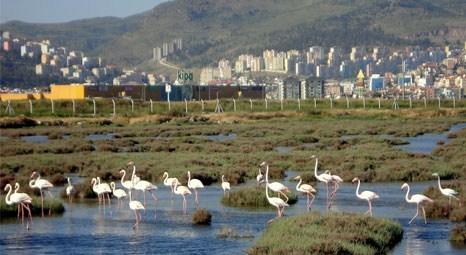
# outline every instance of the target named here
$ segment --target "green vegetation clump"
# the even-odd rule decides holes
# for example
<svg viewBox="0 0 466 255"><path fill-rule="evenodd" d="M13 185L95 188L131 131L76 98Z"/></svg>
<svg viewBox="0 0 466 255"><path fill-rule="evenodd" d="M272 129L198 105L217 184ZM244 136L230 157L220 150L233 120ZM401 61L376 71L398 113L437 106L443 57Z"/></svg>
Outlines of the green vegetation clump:
<svg viewBox="0 0 466 255"><path fill-rule="evenodd" d="M211 223L212 216L206 209L202 209L202 208L196 210L192 217L192 223L196 225L210 225Z"/></svg>
<svg viewBox="0 0 466 255"><path fill-rule="evenodd" d="M47 216L50 208L52 215L63 214L65 211L64 205L62 203L59 199L45 198L44 201L44 211ZM17 217L17 205L7 205L5 201L5 196L1 195L0 198L0 218L8 218ZM30 207L33 216L41 216L41 197L32 196L32 203Z"/></svg>
<svg viewBox="0 0 466 255"><path fill-rule="evenodd" d="M450 241L454 243L455 244L462 246L466 245L466 224L462 223L464 224L456 225L450 232Z"/></svg>
<svg viewBox="0 0 466 255"><path fill-rule="evenodd" d="M358 254L385 254L399 242L402 240L403 230L399 223L389 220L370 217L357 214L337 213L325 215L321 215L317 213L311 213L291 217L287 217L277 220L269 225L262 237L246 252L251 255L266 254Z"/></svg>
<svg viewBox="0 0 466 255"><path fill-rule="evenodd" d="M260 187L247 187L232 191L229 195L222 197L221 203L227 206L235 207L256 208L275 208L268 203L265 191L265 185ZM288 204L291 205L297 203L298 199L297 195L291 192L285 194L289 197ZM269 196L278 196L277 194L269 190ZM281 196L284 200L286 199L282 196Z"/></svg>
<svg viewBox="0 0 466 255"><path fill-rule="evenodd" d="M459 201L453 198L452 198L450 206L448 197L447 197L440 193L438 186L432 186L426 189L424 192L425 195L433 199L434 199L434 203L426 205L425 209L427 217L431 218L444 219L448 219L455 222L462 222L466 221L466 207L464 206L466 203L466 198L463 191L466 191L466 181L456 181L450 182L442 181L442 188L451 188L459 193L457 197L460 199Z"/></svg>

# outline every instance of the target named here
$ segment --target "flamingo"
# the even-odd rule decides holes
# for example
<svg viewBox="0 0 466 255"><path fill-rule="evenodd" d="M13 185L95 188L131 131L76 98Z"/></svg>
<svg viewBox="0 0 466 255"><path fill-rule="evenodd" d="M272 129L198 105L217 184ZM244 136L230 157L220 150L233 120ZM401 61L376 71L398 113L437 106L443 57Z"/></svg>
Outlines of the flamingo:
<svg viewBox="0 0 466 255"><path fill-rule="evenodd" d="M266 187L266 197L269 203L270 204L275 207L277 208L277 217L281 217L283 216L284 208L289 206L289 204L280 198L278 197L270 197L268 191L269 187L268 182L268 168L267 168L265 177ZM274 220L273 219L268 222L269 223L270 223Z"/></svg>
<svg viewBox="0 0 466 255"><path fill-rule="evenodd" d="M193 189L195 194L195 203L199 206L198 195L197 189L201 189L205 187L204 186L200 180L196 179L191 179L191 175L189 170L188 173L188 187L189 189Z"/></svg>
<svg viewBox="0 0 466 255"><path fill-rule="evenodd" d="M258 171L258 175L256 176L257 186L258 186L262 183L264 182L264 177L261 171L261 168L259 168Z"/></svg>
<svg viewBox="0 0 466 255"><path fill-rule="evenodd" d="M375 199L378 199L379 197L375 192L369 191L364 191L361 193L359 193L360 183L360 179L357 177L355 177L352 181L353 183L357 181L358 183L356 191L356 196L361 199L365 200L368 202L369 208L367 212L365 214L369 213L370 215L371 217L372 215L372 210L371 201Z"/></svg>
<svg viewBox="0 0 466 255"><path fill-rule="evenodd" d="M41 200L41 209L42 217L44 217L44 211L43 209L44 205L43 190L46 190L51 198L52 196L49 190L48 189L53 187L53 184L46 180L41 178L40 174L38 174L35 170L31 175L30 179L37 175L36 179L32 180L29 182L29 186L32 188L36 188L40 190ZM49 208L49 215L51 215L51 208Z"/></svg>
<svg viewBox="0 0 466 255"><path fill-rule="evenodd" d="M69 202L72 203L72 193L74 192L74 188L73 185L72 185L69 177L67 177L68 186L67 186L65 190L66 194L68 197L69 198Z"/></svg>
<svg viewBox="0 0 466 255"><path fill-rule="evenodd" d="M287 203L289 199L287 196L284 192L289 192L289 190L286 186L279 182L275 182L269 183L267 181L267 184L271 190L277 193L278 193L279 198L281 193L286 199L286 201ZM266 165L266 170L268 173L269 168L269 165L265 162L263 162L259 165L262 166Z"/></svg>
<svg viewBox="0 0 466 255"><path fill-rule="evenodd" d="M8 188L8 192L5 198L6 205L10 205L17 204L21 207L22 217L22 224L24 221L24 209L28 210L29 218L32 225L32 216L31 211L29 206L32 202L32 200L30 196L25 193L18 193L16 192L19 188L19 184L16 183L15 186L15 193L11 194L12 190L12 186L9 184L7 184L4 189L5 192ZM27 228L29 231L29 223L27 219Z"/></svg>
<svg viewBox="0 0 466 255"><path fill-rule="evenodd" d="M188 187L184 186L178 186L179 184L180 183L176 182L174 188L174 194L179 195L181 195L183 198L183 211L185 215L187 212L187 207L186 198L185 196L189 194L191 194L191 192Z"/></svg>
<svg viewBox="0 0 466 255"><path fill-rule="evenodd" d="M224 196L226 195L226 191L228 191L228 195L230 191L230 183L225 180L224 175L221 176L222 181L221 186L223 190L224 194Z"/></svg>
<svg viewBox="0 0 466 255"><path fill-rule="evenodd" d="M163 184L166 186L170 186L172 193L174 192L174 187L175 183L177 183L179 182L177 178L175 177L169 178L168 172L164 172L163 175L164 181L163 179Z"/></svg>
<svg viewBox="0 0 466 255"><path fill-rule="evenodd" d="M111 182L110 185L112 189L113 196L115 196L118 200L118 208L120 208L121 202L120 200L128 195L126 193L123 189L116 189L115 184L114 182Z"/></svg>
<svg viewBox="0 0 466 255"><path fill-rule="evenodd" d="M19 204L17 204L18 215L17 216L18 221L19 221L20 213L22 217L22 224L24 221L24 211L23 207ZM27 194L23 193L18 193L19 189L20 189L20 185L19 183L15 183L15 187L14 192L13 194L17 194L16 193L25 195L29 196Z"/></svg>
<svg viewBox="0 0 466 255"><path fill-rule="evenodd" d="M101 183L101 181L100 177L97 177L98 186L102 193L102 195L104 206L105 204L105 195L107 196L107 200L110 207L111 203L109 195L110 194L112 193L112 190L109 184L105 183Z"/></svg>
<svg viewBox="0 0 466 255"><path fill-rule="evenodd" d="M144 200L144 207L146 204L146 196L145 192L148 191L150 192L155 201L157 201L157 200L156 196L151 192L156 189L158 187L149 182L144 180L141 180L136 174L136 169L135 165L133 161L129 161L128 165L133 167L133 170L131 178L131 184L133 189L138 190L143 192Z"/></svg>
<svg viewBox="0 0 466 255"><path fill-rule="evenodd" d="M139 222L141 219L141 215L139 211L141 210L145 210L145 208L141 202L136 200L132 200L131 189L129 192L129 208L134 211L136 219L136 223L133 225L133 229L134 229L139 226Z"/></svg>
<svg viewBox="0 0 466 255"><path fill-rule="evenodd" d="M99 207L102 202L102 198L100 197L104 194L103 193L101 189L101 185L100 187L98 184L97 178L92 178L91 181L92 189L95 194L97 194L98 197ZM104 205L105 207L105 203L104 201Z"/></svg>
<svg viewBox="0 0 466 255"><path fill-rule="evenodd" d="M433 200L426 196L421 194L415 194L410 197L412 198L408 198L410 190L409 184L405 183L401 186L402 191L405 188L407 188L407 192L405 198L406 202L411 203L416 203L417 205L417 209L416 213L413 218L409 221L409 225L418 215L419 213L419 206L421 206L423 213L425 224L427 224L424 206L423 204L429 202L429 203L433 203Z"/></svg>
<svg viewBox="0 0 466 255"><path fill-rule="evenodd" d="M302 179L301 176L297 176L293 179L298 180L299 180L298 184L296 186L296 190L301 193L306 194L307 198L307 210L309 211L311 207L313 200L314 202L315 197L313 193L317 192L316 191L311 185L307 184L300 184L302 183ZM312 196L312 200L310 200L310 196Z"/></svg>
<svg viewBox="0 0 466 255"><path fill-rule="evenodd" d="M125 169L121 169L119 173L122 174L121 180L121 184L124 188L128 190L128 193L133 187L133 182L132 184L131 180L127 180L125 181L124 179L126 175L126 171Z"/></svg>
<svg viewBox="0 0 466 255"><path fill-rule="evenodd" d="M327 210L330 209L329 196L329 182L333 181L331 175L324 173L323 173L319 175L317 174L318 162L318 158L314 155L312 155L311 158L315 158L316 160L314 172L314 175L316 179L323 183L325 183L327 194Z"/></svg>
<svg viewBox="0 0 466 255"><path fill-rule="evenodd" d="M333 190L330 194L329 203L330 201L329 208L330 208L333 203L334 200L336 196L336 193L340 186L340 182L341 184L343 181L343 180L340 176L336 175L332 175L330 171L328 170L327 170L323 173L330 175L331 180L330 183L333 183Z"/></svg>
<svg viewBox="0 0 466 255"><path fill-rule="evenodd" d="M457 193L455 190L448 188L443 189L441 186L440 179L440 175L439 177L438 173L434 173L431 175L438 177L438 186L440 191L443 195L448 197L449 199L449 207L451 207L451 199L452 197L459 201L461 200L455 195L458 195L458 191Z"/></svg>

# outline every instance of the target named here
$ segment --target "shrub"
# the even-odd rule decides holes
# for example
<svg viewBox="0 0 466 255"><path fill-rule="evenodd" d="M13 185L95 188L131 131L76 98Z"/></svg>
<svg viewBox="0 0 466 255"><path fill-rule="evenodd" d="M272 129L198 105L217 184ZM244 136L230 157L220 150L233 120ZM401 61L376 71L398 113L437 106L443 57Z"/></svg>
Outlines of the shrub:
<svg viewBox="0 0 466 255"><path fill-rule="evenodd" d="M450 241L456 244L461 245L466 245L466 224L462 224L460 225L456 225L450 232Z"/></svg>
<svg viewBox="0 0 466 255"><path fill-rule="evenodd" d="M192 218L192 223L198 225L210 225L211 223L212 215L205 209L197 209L193 215Z"/></svg>

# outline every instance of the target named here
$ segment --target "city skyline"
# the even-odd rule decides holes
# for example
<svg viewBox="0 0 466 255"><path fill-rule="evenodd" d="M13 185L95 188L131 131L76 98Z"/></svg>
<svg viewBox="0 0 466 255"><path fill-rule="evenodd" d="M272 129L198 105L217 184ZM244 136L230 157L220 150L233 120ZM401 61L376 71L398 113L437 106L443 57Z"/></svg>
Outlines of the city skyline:
<svg viewBox="0 0 466 255"><path fill-rule="evenodd" d="M140 13L149 10L159 4L169 0L142 0L129 2L124 0L82 0L78 1L72 0L43 0L39 1L23 0L17 0L13 1L7 0L0 0L0 24L15 20L18 21L33 23L54 23L69 22L75 20L109 16L118 17L125 17Z"/></svg>

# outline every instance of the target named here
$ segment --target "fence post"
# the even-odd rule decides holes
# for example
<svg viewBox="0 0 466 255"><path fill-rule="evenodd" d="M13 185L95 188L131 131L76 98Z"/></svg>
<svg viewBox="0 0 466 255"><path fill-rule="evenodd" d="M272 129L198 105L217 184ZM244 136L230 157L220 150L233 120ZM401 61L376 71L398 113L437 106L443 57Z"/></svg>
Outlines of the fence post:
<svg viewBox="0 0 466 255"><path fill-rule="evenodd" d="M29 102L29 107L30 113L32 116L33 112L32 100L28 100Z"/></svg>
<svg viewBox="0 0 466 255"><path fill-rule="evenodd" d="M116 103L114 99L112 97L113 111L113 117L117 116L116 115Z"/></svg>
<svg viewBox="0 0 466 255"><path fill-rule="evenodd" d="M366 107L365 98L363 95L363 107L365 110Z"/></svg>
<svg viewBox="0 0 466 255"><path fill-rule="evenodd" d="M281 106L281 111L283 111L283 99L280 100Z"/></svg>
<svg viewBox="0 0 466 255"><path fill-rule="evenodd" d="M425 96L424 99L424 108L427 108L427 101Z"/></svg>
<svg viewBox="0 0 466 255"><path fill-rule="evenodd" d="M76 100L72 99L72 112L74 117L75 113L75 109L76 111L75 105L75 101Z"/></svg>
<svg viewBox="0 0 466 255"><path fill-rule="evenodd" d="M268 110L268 103L266 97L265 100L265 109Z"/></svg>
<svg viewBox="0 0 466 255"><path fill-rule="evenodd" d="M381 99L379 96L378 101L378 108L381 109Z"/></svg>
<svg viewBox="0 0 466 255"><path fill-rule="evenodd" d="M316 109L317 104L316 103L316 98L314 98L314 108Z"/></svg>
<svg viewBox="0 0 466 255"><path fill-rule="evenodd" d="M150 112L153 113L153 102L151 98L150 101Z"/></svg>
<svg viewBox="0 0 466 255"><path fill-rule="evenodd" d="M441 101L439 96L438 98L438 107L440 110L441 106Z"/></svg>
<svg viewBox="0 0 466 255"><path fill-rule="evenodd" d="M96 103L95 99L92 99L93 103L93 115L95 118L96 114Z"/></svg>
<svg viewBox="0 0 466 255"><path fill-rule="evenodd" d="M455 97L453 95L453 108L456 108Z"/></svg>
<svg viewBox="0 0 466 255"><path fill-rule="evenodd" d="M201 100L201 104L202 112L204 112L204 102L202 98Z"/></svg>
<svg viewBox="0 0 466 255"><path fill-rule="evenodd" d="M349 109L349 101L348 96L345 96L346 99L347 109Z"/></svg>
<svg viewBox="0 0 466 255"><path fill-rule="evenodd" d="M252 112L253 110L253 105L251 97L249 100L250 102L250 108Z"/></svg>
<svg viewBox="0 0 466 255"><path fill-rule="evenodd" d="M299 97L298 100L298 110L301 110L301 103Z"/></svg>
<svg viewBox="0 0 466 255"><path fill-rule="evenodd" d="M52 114L55 114L54 106L54 102L53 99L50 99L51 103L51 110Z"/></svg>
<svg viewBox="0 0 466 255"><path fill-rule="evenodd" d="M131 103L131 112L134 113L134 101L131 97L130 99Z"/></svg>
<svg viewBox="0 0 466 255"><path fill-rule="evenodd" d="M411 109L412 107L412 99L410 95L409 97L409 103Z"/></svg>
<svg viewBox="0 0 466 255"><path fill-rule="evenodd" d="M188 113L188 108L187 99L186 98L184 99L185 103L185 112Z"/></svg>
<svg viewBox="0 0 466 255"><path fill-rule="evenodd" d="M233 97L233 100L234 112L236 112L236 101Z"/></svg>
<svg viewBox="0 0 466 255"><path fill-rule="evenodd" d="M333 109L333 102L332 97L328 98L330 99L330 109Z"/></svg>

